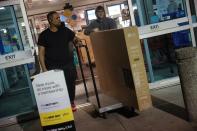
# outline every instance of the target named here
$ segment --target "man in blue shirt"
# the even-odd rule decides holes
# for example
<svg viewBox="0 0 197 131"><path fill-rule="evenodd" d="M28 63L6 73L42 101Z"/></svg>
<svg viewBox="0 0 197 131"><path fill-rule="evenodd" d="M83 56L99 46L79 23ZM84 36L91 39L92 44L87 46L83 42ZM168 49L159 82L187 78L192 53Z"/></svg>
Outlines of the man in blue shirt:
<svg viewBox="0 0 197 131"><path fill-rule="evenodd" d="M100 31L112 29L116 29L117 27L116 22L111 18L106 17L106 15L103 7L102 6L98 6L95 11L95 12L97 19L91 22L87 27L84 32L85 35L91 35L89 34L96 31Z"/></svg>

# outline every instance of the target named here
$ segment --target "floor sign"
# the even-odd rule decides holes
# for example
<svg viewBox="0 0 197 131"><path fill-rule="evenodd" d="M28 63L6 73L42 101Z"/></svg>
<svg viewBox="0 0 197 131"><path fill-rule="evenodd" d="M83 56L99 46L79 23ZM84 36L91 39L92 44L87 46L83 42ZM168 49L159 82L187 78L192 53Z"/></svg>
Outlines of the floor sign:
<svg viewBox="0 0 197 131"><path fill-rule="evenodd" d="M69 97L65 80L63 71L59 70L51 70L53 71L49 71L36 75L34 78L33 82L32 82L36 100L40 117L41 123L42 126L44 131L75 131L74 119L70 103Z"/></svg>

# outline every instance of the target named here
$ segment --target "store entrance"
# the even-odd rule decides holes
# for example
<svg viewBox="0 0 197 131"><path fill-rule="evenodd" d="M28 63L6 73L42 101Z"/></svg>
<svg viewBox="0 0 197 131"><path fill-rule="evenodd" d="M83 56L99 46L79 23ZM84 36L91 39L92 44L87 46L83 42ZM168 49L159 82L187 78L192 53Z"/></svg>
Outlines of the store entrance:
<svg viewBox="0 0 197 131"><path fill-rule="evenodd" d="M35 104L34 100L29 72L31 68L31 64L28 64L34 61L30 47L29 40L27 36L25 25L20 5L12 5L0 7L0 126L6 125L10 123L14 123L18 121L17 117L23 114L33 112Z"/></svg>
<svg viewBox="0 0 197 131"><path fill-rule="evenodd" d="M183 0L145 0L147 1L141 0L131 0L131 10L133 10L133 15L136 25L138 26L140 37L142 44L145 61L149 82L153 83L157 81L161 82L165 79L167 81L174 78L178 76L176 61L175 54L176 49L195 45L194 38L193 30L191 30L189 24L190 22L188 14L188 9L189 9L187 1Z"/></svg>

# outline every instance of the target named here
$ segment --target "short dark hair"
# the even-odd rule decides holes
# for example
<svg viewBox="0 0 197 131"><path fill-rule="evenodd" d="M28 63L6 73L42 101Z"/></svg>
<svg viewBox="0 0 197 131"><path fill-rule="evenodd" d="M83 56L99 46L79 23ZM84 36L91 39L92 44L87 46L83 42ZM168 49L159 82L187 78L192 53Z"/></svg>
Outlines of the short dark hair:
<svg viewBox="0 0 197 131"><path fill-rule="evenodd" d="M54 11L50 11L47 15L47 19L50 24L53 18L53 14L56 14L58 12Z"/></svg>
<svg viewBox="0 0 197 131"><path fill-rule="evenodd" d="M100 10L104 11L104 7L102 6L98 6L97 8L96 6L95 12L98 12Z"/></svg>

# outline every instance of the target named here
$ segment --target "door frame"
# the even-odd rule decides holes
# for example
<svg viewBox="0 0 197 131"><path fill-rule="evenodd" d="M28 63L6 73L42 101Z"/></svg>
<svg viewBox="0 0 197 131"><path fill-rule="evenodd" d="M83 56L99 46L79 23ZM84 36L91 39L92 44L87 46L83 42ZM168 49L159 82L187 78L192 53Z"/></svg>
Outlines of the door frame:
<svg viewBox="0 0 197 131"><path fill-rule="evenodd" d="M32 99L33 105L33 107L31 111L25 112L2 118L0 118L0 127L18 123L18 116L20 116L26 114L31 114L29 118L30 119L37 117L39 116L37 115L31 115L36 113L37 112L36 107L36 102L34 96L33 89L30 78L27 65L25 65L26 64L30 63L35 62L33 54L34 54L34 45L30 29L29 25L26 11L25 7L24 2L23 0L7 0L5 1L1 1L0 3L0 7L9 6L19 5L21 9L22 15L22 17L24 21L28 39L30 47L29 49L24 49L23 51L19 51L12 53L4 55L1 55L1 60L5 60L5 58L11 56L9 55L13 55L17 56L18 59L6 61L5 62L0 64L0 68L14 67L15 66L24 64L24 69L25 69L26 75L28 82ZM16 20L16 17L15 18Z"/></svg>

